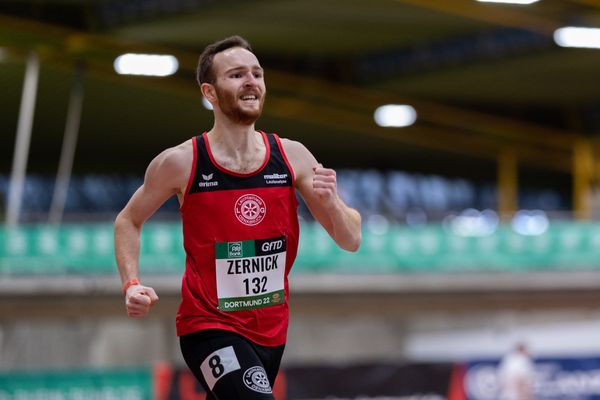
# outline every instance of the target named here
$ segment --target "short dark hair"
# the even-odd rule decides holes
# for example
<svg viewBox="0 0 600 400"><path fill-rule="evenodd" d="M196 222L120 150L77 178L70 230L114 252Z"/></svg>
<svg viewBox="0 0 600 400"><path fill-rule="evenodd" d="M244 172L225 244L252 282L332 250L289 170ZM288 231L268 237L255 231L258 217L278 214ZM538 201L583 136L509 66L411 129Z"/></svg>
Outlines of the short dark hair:
<svg viewBox="0 0 600 400"><path fill-rule="evenodd" d="M215 55L230 48L236 47L240 47L252 52L251 46L248 41L240 36L235 35L221 40L208 45L200 55L196 73L196 78L199 85L203 83L214 83L215 77L212 68L213 60Z"/></svg>

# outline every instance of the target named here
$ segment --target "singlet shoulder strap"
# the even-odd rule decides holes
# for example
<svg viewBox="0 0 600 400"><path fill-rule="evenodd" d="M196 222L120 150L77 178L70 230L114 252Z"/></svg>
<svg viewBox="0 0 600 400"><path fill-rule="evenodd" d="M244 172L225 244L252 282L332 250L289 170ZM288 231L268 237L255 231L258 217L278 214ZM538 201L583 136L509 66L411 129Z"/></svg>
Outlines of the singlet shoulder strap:
<svg viewBox="0 0 600 400"><path fill-rule="evenodd" d="M295 174L290 162L283 148L280 137L274 133L268 134L269 141L272 151L271 149L272 158L274 153L279 160L284 164L288 170L292 179L292 185L294 185L295 179Z"/></svg>
<svg viewBox="0 0 600 400"><path fill-rule="evenodd" d="M186 193L190 194L202 191L201 188L210 187L210 182L213 178L212 165L205 142L205 137L206 133L202 133L204 134L198 135L193 138L194 156L192 174L190 177L191 181ZM205 184L197 184L200 182L205 182Z"/></svg>

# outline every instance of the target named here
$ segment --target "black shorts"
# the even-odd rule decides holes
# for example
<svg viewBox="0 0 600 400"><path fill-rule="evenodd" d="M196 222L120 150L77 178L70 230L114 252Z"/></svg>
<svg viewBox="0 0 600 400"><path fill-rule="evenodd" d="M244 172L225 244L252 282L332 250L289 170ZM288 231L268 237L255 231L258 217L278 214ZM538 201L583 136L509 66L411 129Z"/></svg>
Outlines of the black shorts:
<svg viewBox="0 0 600 400"><path fill-rule="evenodd" d="M242 399L273 400L272 390L279 368L285 345L269 347L259 345L235 333L222 330L204 330L180 337L180 346L184 359L191 371L207 392L207 399L228 400Z"/></svg>

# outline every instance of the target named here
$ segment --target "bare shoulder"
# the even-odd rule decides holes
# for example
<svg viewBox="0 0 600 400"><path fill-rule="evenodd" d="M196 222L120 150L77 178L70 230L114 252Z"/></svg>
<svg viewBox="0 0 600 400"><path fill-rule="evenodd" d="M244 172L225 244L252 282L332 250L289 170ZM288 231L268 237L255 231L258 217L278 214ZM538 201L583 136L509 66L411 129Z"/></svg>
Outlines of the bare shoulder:
<svg viewBox="0 0 600 400"><path fill-rule="evenodd" d="M149 165L146 174L146 180L155 178L161 180L166 181L178 188L186 186L189 176L193 160L193 155L192 140L190 139L176 146L164 150L153 159Z"/></svg>
<svg viewBox="0 0 600 400"><path fill-rule="evenodd" d="M285 138L281 138L280 140L285 152L289 156L294 156L301 155L306 152L310 152L308 150L301 142Z"/></svg>
<svg viewBox="0 0 600 400"><path fill-rule="evenodd" d="M300 142L288 139L282 138L281 143L287 157L291 164L295 174L298 176L308 172L318 163L310 151Z"/></svg>
<svg viewBox="0 0 600 400"><path fill-rule="evenodd" d="M176 146L166 149L158 155L155 159L160 163L170 168L186 167L190 165L193 159L193 155L192 140L190 139Z"/></svg>

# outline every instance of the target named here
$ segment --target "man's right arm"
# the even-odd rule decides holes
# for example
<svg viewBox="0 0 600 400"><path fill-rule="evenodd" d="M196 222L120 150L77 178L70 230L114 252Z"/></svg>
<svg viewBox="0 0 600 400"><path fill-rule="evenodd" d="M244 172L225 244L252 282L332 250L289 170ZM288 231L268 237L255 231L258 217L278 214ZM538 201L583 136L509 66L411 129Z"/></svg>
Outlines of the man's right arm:
<svg viewBox="0 0 600 400"><path fill-rule="evenodd" d="M157 156L149 165L146 172L143 185L136 191L122 211L117 216L114 227L114 234L115 256L121 279L123 285L128 286L126 290L126 306L128 314L133 317L141 317L147 314L150 308L158 299L153 289L134 282L139 282L139 268L140 240L142 225L171 195L184 193L191 167L191 148L188 143L166 150Z"/></svg>

